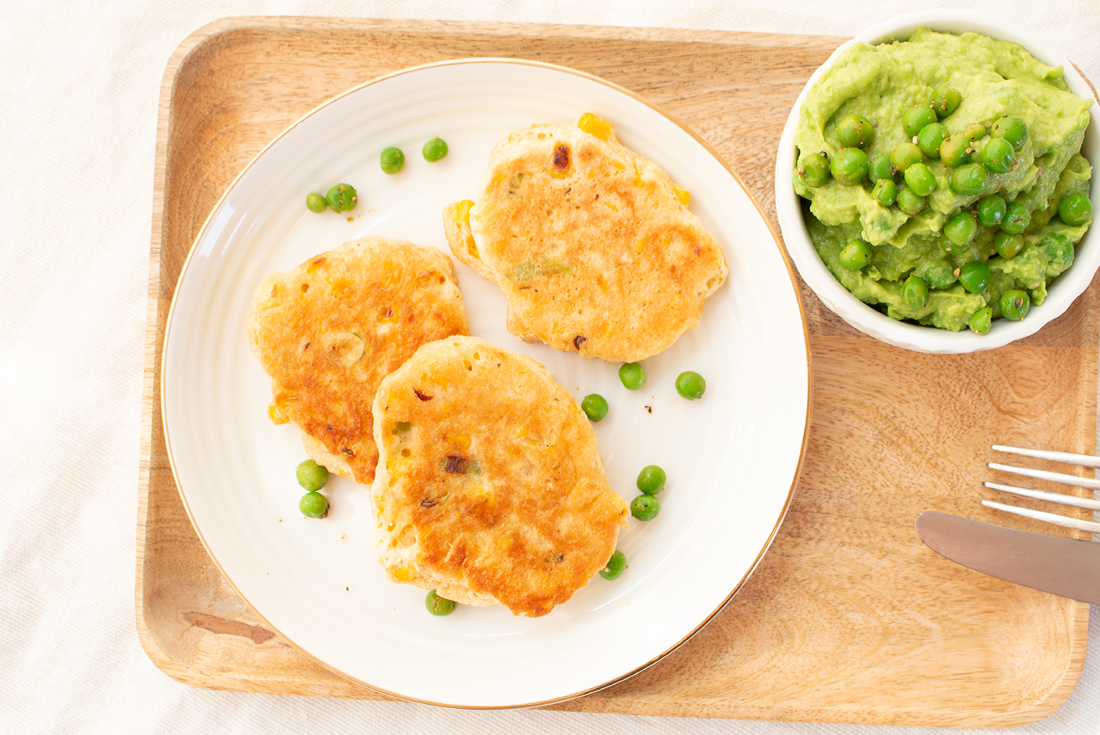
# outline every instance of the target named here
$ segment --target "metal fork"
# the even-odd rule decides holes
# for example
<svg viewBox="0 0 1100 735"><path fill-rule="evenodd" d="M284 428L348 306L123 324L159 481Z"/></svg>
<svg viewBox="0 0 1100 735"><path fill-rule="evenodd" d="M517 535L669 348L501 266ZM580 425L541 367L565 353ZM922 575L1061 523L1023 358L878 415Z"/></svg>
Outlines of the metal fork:
<svg viewBox="0 0 1100 735"><path fill-rule="evenodd" d="M983 482L985 487L1021 496L1100 512L1100 501L1063 494L1041 491L993 482ZM982 504L995 509L1062 526L1100 534L1100 523L1070 518L1053 513L1033 510L982 499ZM1092 456L1050 451L1019 448L993 444L992 450L1028 457L1043 459L1095 469L1100 468L1100 458ZM1068 485L1096 490L1100 488L1100 481L1054 472L990 463L989 468L1028 477L1058 482Z"/></svg>

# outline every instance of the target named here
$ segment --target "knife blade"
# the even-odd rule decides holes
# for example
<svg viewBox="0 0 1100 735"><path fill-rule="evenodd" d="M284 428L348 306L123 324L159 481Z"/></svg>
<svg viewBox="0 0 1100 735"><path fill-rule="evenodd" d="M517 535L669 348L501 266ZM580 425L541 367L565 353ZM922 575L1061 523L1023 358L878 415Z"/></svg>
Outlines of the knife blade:
<svg viewBox="0 0 1100 735"><path fill-rule="evenodd" d="M1019 530L930 511L920 514L915 525L918 536L924 544L945 558L969 568L1003 580L1079 601L1100 604L1100 543L1084 540L1066 538Z"/></svg>

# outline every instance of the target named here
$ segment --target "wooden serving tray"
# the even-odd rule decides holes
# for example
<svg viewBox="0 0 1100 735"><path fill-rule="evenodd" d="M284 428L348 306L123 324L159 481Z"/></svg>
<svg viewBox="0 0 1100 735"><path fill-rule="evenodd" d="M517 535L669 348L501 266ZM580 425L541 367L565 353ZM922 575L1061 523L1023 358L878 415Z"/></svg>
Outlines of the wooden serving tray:
<svg viewBox="0 0 1100 735"><path fill-rule="evenodd" d="M850 329L800 283L813 342L813 419L807 455L793 505L773 545L745 587L709 625L672 655L626 682L553 708L585 712L912 725L1006 727L1041 719L1062 705L1080 676L1085 650L1089 607L977 574L937 556L917 541L913 521L922 510L937 510L1029 528L1029 523L996 518L979 504L995 442L1091 453L1095 443L1100 298L1095 282L1065 315L1028 340L989 352L958 356L925 355L893 348ZM162 89L154 199L138 518L136 607L139 636L151 660L170 676L192 685L241 691L381 699L385 698L320 667L266 629L230 588L202 547L184 510L168 463L161 422L159 373L164 326L175 284L192 242L222 191L271 138L326 98L386 72L416 64L460 57L522 57L583 69L646 96L694 129L729 161L761 203L775 227L772 167L781 127L805 80L843 39L738 33L345 19L232 18L204 27L185 40L168 63Z"/></svg>

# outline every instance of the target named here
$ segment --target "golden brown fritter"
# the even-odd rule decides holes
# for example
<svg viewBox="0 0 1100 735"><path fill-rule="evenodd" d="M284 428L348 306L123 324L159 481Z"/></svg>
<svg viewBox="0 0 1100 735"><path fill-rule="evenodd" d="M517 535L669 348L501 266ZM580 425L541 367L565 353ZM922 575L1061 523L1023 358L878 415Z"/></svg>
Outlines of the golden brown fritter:
<svg viewBox="0 0 1100 735"><path fill-rule="evenodd" d="M246 325L250 347L272 379L273 402L269 414L278 423L290 421L301 431L306 452L322 466L365 485L373 482L378 455L373 436L373 400L378 384L425 343L469 331L451 261L441 250L370 236L314 257L290 272L269 274L258 287Z"/></svg>
<svg viewBox="0 0 1100 735"><path fill-rule="evenodd" d="M527 341L541 341L557 349L613 361L637 361L661 352L700 320L703 303L723 283L728 272L721 247L687 207L688 192L676 186L660 167L620 145L609 125L587 115L579 123L595 135L576 125L537 125L511 134L493 149L487 171L473 200L447 206L442 219L452 253L502 289L509 305L507 329Z"/></svg>
<svg viewBox="0 0 1100 735"><path fill-rule="evenodd" d="M475 605L504 604L515 614L540 617L567 600L601 569L614 551L619 529L626 524L627 505L609 486L591 425L567 390L560 386L546 368L526 356L511 353L476 337L453 337L426 345L381 384L374 403L374 432L382 455L373 489L378 557L391 579L438 591L442 597Z"/></svg>

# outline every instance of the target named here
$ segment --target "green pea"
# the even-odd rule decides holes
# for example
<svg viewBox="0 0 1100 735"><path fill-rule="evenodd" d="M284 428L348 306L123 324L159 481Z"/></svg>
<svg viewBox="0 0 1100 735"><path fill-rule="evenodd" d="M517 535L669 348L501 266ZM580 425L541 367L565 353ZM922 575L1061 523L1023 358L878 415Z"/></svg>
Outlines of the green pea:
<svg viewBox="0 0 1100 735"><path fill-rule="evenodd" d="M937 114L929 105L921 105L915 107L906 113L903 120L903 126L907 136L912 137L917 135L924 127L937 121Z"/></svg>
<svg viewBox="0 0 1100 735"><path fill-rule="evenodd" d="M873 254L872 246L867 241L860 239L853 239L842 249L839 255L840 264L847 269L855 271L861 269L870 262Z"/></svg>
<svg viewBox="0 0 1100 735"><path fill-rule="evenodd" d="M322 518L327 514L329 507L328 502L324 495L314 491L309 491L300 500L299 507L300 511L304 516L312 518Z"/></svg>
<svg viewBox="0 0 1100 735"><path fill-rule="evenodd" d="M1021 233L1030 225L1031 217L1031 213L1026 206L1018 202L1014 201L1008 203L1006 209L1006 213L1001 225L1001 231L1013 234L1017 234Z"/></svg>
<svg viewBox="0 0 1100 735"><path fill-rule="evenodd" d="M325 211L328 206L326 199L323 195L316 193L311 193L307 195L306 204L308 210L315 213L320 213Z"/></svg>
<svg viewBox="0 0 1100 735"><path fill-rule="evenodd" d="M433 163L438 161L448 153L447 141L440 138L433 138L422 146L423 159L429 163Z"/></svg>
<svg viewBox="0 0 1100 735"><path fill-rule="evenodd" d="M860 183L867 175L869 163L866 153L858 148L843 148L835 154L830 162L830 171L834 179L845 185L855 185Z"/></svg>
<svg viewBox="0 0 1100 735"><path fill-rule="evenodd" d="M892 180L894 173L891 161L889 155L880 155L871 160L869 166L868 179L872 182L877 182L881 180Z"/></svg>
<svg viewBox="0 0 1100 735"><path fill-rule="evenodd" d="M922 278L915 275L910 275L904 283L902 291L903 298L908 306L913 309L919 309L926 306L929 298L929 290L926 281Z"/></svg>
<svg viewBox="0 0 1100 735"><path fill-rule="evenodd" d="M1026 292L1013 289L1002 294L999 304L1002 315L1006 318L1015 321L1022 320L1028 312L1030 305L1030 298Z"/></svg>
<svg viewBox="0 0 1100 735"><path fill-rule="evenodd" d="M977 232L977 221L975 217L968 212L960 212L952 217L946 224L943 229L943 233L947 239L956 245L965 245L971 242L974 238Z"/></svg>
<svg viewBox="0 0 1100 735"><path fill-rule="evenodd" d="M313 460L309 459L299 464L296 469L296 476L299 483L302 487L308 491L316 491L322 489L326 484L329 477L329 473L326 467L318 464Z"/></svg>
<svg viewBox="0 0 1100 735"><path fill-rule="evenodd" d="M867 119L857 114L849 114L838 123L837 133L842 146L863 148L870 144L873 137L873 127Z"/></svg>
<svg viewBox="0 0 1100 735"><path fill-rule="evenodd" d="M904 172L913 164L921 162L924 157L923 152L916 144L905 142L897 146L891 153L891 159L894 169L900 172Z"/></svg>
<svg viewBox="0 0 1100 735"><path fill-rule="evenodd" d="M986 136L986 129L983 123L972 123L965 128L962 134L965 139L971 142L975 142Z"/></svg>
<svg viewBox="0 0 1100 735"><path fill-rule="evenodd" d="M831 179L829 158L825 152L816 152L803 157L801 166L796 172L804 184L810 188L817 188L827 183Z"/></svg>
<svg viewBox="0 0 1100 735"><path fill-rule="evenodd" d="M441 597L437 594L436 590L432 590L427 593L425 600L425 606L429 613L435 616L445 616L449 615L455 610L456 604L454 601Z"/></svg>
<svg viewBox="0 0 1100 735"><path fill-rule="evenodd" d="M650 465L643 468L637 477L636 484L639 490L646 494L654 495L660 492L665 486L667 479L666 473L660 466L654 465Z"/></svg>
<svg viewBox="0 0 1100 735"><path fill-rule="evenodd" d="M930 168L925 163L915 163L908 168L904 174L905 181L911 191L919 196L926 196L932 193L936 188L936 180Z"/></svg>
<svg viewBox="0 0 1100 735"><path fill-rule="evenodd" d="M982 225L988 227L992 227L1000 225L1004 218L1006 211L1006 202L1001 196L994 194L985 197L978 202L977 211L978 222Z"/></svg>
<svg viewBox="0 0 1100 735"><path fill-rule="evenodd" d="M435 162L440 160L448 154L448 145L443 139L436 137L423 144L422 154L425 160L429 162Z"/></svg>
<svg viewBox="0 0 1100 735"><path fill-rule="evenodd" d="M984 191L987 177L987 171L981 163L969 163L958 167L953 173L951 179L951 187L955 192L964 196L978 195Z"/></svg>
<svg viewBox="0 0 1100 735"><path fill-rule="evenodd" d="M1072 194L1063 198L1058 205L1058 215L1065 224L1072 226L1079 226L1084 224L1091 218L1092 208L1090 200L1082 194Z"/></svg>
<svg viewBox="0 0 1100 735"><path fill-rule="evenodd" d="M599 572L600 576L607 580L614 580L618 578L626 568L626 558L622 551L616 550L609 559L603 568Z"/></svg>
<svg viewBox="0 0 1100 735"><path fill-rule="evenodd" d="M871 197L877 201L883 208L888 208L895 203L898 191L896 184L892 179L884 178L876 182L871 192Z"/></svg>
<svg viewBox="0 0 1100 735"><path fill-rule="evenodd" d="M946 127L939 123L933 123L926 126L919 132L917 145L925 155L930 158L938 158L940 155L939 150L944 140L948 137Z"/></svg>
<svg viewBox="0 0 1100 735"><path fill-rule="evenodd" d="M395 174L401 171L405 162L405 156L402 150L396 147L387 147L380 153L380 165L382 170L387 174Z"/></svg>
<svg viewBox="0 0 1100 735"><path fill-rule="evenodd" d="M994 244L997 252L1003 259L1010 259L1016 256L1024 246L1024 238L1019 234L1009 233L1002 230L997 232L994 237Z"/></svg>
<svg viewBox="0 0 1100 735"><path fill-rule="evenodd" d="M597 422L603 419L608 413L608 403L600 394L589 394L582 400L581 405L582 410L591 421Z"/></svg>
<svg viewBox="0 0 1100 735"><path fill-rule="evenodd" d="M961 103L961 95L959 91L953 88L944 86L939 86L933 89L932 95L931 106L940 119L946 118L954 112Z"/></svg>
<svg viewBox="0 0 1100 735"><path fill-rule="evenodd" d="M1012 145L1014 149L1019 150L1027 140L1029 136L1026 124L1021 118L1014 116L1004 116L994 123L992 130L993 137L998 138L1002 138Z"/></svg>
<svg viewBox="0 0 1100 735"><path fill-rule="evenodd" d="M922 210L925 204L925 198L918 195L907 188L899 190L897 197L897 205L902 212L910 216L914 216Z"/></svg>
<svg viewBox="0 0 1100 735"><path fill-rule="evenodd" d="M326 200L329 208L338 213L348 211L354 210L358 201L356 190L351 185L340 183L330 188L326 194Z"/></svg>
<svg viewBox="0 0 1100 735"><path fill-rule="evenodd" d="M706 381L702 376L693 371L685 371L678 376L675 382L675 386L678 393L683 397L689 400L695 400L699 398L704 394L706 387Z"/></svg>
<svg viewBox="0 0 1100 735"><path fill-rule="evenodd" d="M962 266L960 270L959 281L964 289L972 293L982 293L988 286L991 279L991 272L989 268L985 263L978 261L971 261Z"/></svg>
<svg viewBox="0 0 1100 735"><path fill-rule="evenodd" d="M660 503L654 496L646 494L642 494L633 499L630 504L630 508L632 516L641 521L649 521L656 517L660 511Z"/></svg>
<svg viewBox="0 0 1100 735"><path fill-rule="evenodd" d="M990 331L992 318L992 308L987 306L977 310L971 318L968 323L969 328L974 332L980 335L985 335Z"/></svg>
<svg viewBox="0 0 1100 735"><path fill-rule="evenodd" d="M618 369L618 375L623 386L630 390L637 390L641 388L646 381L646 376L643 367L636 361L631 363L625 363Z"/></svg>
<svg viewBox="0 0 1100 735"><path fill-rule="evenodd" d="M991 138L981 151L980 160L987 169L995 173L1005 173L1012 169L1015 158L1012 145L1001 138Z"/></svg>
<svg viewBox="0 0 1100 735"><path fill-rule="evenodd" d="M969 142L962 135L956 135L945 138L940 147L939 154L941 162L945 165L949 167L955 168L969 162Z"/></svg>

